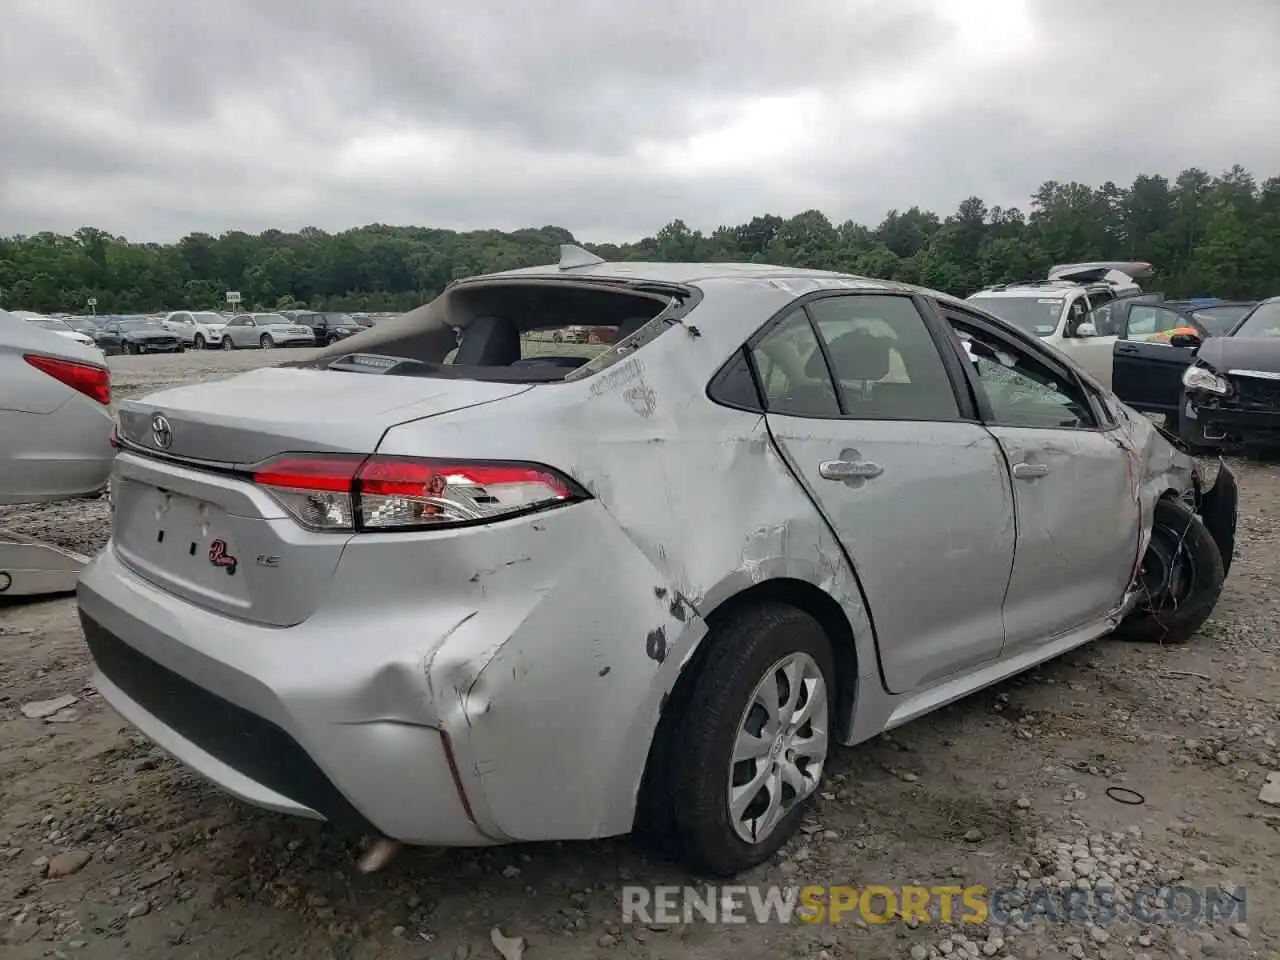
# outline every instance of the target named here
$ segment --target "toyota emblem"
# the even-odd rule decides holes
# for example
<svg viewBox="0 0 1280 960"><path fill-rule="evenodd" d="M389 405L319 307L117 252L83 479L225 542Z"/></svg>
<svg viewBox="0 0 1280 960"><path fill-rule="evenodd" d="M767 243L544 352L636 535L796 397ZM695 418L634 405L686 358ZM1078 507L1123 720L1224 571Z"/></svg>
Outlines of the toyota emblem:
<svg viewBox="0 0 1280 960"><path fill-rule="evenodd" d="M160 414L155 414L152 419L151 425L153 440L156 446L162 449L168 449L172 442L172 428L166 417Z"/></svg>

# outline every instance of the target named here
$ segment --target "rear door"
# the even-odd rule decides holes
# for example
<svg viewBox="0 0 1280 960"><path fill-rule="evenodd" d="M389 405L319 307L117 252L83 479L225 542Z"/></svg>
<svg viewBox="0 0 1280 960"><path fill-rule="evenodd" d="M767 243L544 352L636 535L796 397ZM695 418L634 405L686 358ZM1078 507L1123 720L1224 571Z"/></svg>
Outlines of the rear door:
<svg viewBox="0 0 1280 960"><path fill-rule="evenodd" d="M956 386L963 384L962 367L925 302L906 295L832 294L812 299L762 329L748 344L766 403L768 426L776 446L842 541L855 566L874 624L884 685L895 693L910 691L999 656L1004 642L1001 609L1014 557L1013 492L1000 446L975 419L971 398Z"/></svg>
<svg viewBox="0 0 1280 960"><path fill-rule="evenodd" d="M1119 604L1134 572L1140 535L1140 515L1130 460L1101 404L1095 403L1076 375L1049 352L1012 335L977 316L948 307L943 310L968 357L969 374L985 421L1001 447L1012 472L1017 524L1017 542L1013 572L1005 602L1006 655L1010 656L1101 618Z"/></svg>
<svg viewBox="0 0 1280 960"><path fill-rule="evenodd" d="M1169 308L1147 303L1130 304L1124 327L1114 347L1112 385L1117 396L1136 410L1176 416L1179 407L1182 388L1181 379L1186 367L1194 361L1194 351L1155 338L1178 327L1196 327L1201 336L1205 332L1190 319ZM1130 329L1136 325L1135 336L1131 338Z"/></svg>

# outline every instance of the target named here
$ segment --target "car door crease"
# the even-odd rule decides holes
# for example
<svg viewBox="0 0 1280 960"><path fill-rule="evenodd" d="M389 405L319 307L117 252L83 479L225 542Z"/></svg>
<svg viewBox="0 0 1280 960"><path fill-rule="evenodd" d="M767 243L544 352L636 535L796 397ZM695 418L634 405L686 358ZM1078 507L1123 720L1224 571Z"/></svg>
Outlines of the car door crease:
<svg viewBox="0 0 1280 960"><path fill-rule="evenodd" d="M852 574L867 620L876 654L876 668L883 692L891 692L885 673L874 615L862 584L857 565L837 530L818 499L810 490L797 467L793 464L775 435L767 413L761 416L772 447L793 479L798 485L819 516L823 524L832 536Z"/></svg>

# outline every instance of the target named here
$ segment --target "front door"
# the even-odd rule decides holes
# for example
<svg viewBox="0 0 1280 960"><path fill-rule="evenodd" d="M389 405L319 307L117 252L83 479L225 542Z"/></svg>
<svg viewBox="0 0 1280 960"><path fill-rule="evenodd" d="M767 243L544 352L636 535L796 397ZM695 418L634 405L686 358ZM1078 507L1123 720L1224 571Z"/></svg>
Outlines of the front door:
<svg viewBox="0 0 1280 960"><path fill-rule="evenodd" d="M1052 343L1084 371L1104 385L1110 386L1112 371L1112 349L1116 338L1114 330L1105 325L1101 329L1090 323L1089 304L1083 292L1069 303L1061 338Z"/></svg>
<svg viewBox="0 0 1280 960"><path fill-rule="evenodd" d="M1166 414L1166 418L1177 419L1182 391L1182 377L1187 367L1194 362L1194 350L1172 346L1167 340L1175 330L1194 329L1204 339L1208 334L1188 317L1168 307L1145 303L1133 303L1114 348L1112 386L1117 396L1138 411Z"/></svg>
<svg viewBox="0 0 1280 960"><path fill-rule="evenodd" d="M931 333L915 301L908 296L842 294L812 301L771 327L753 346L753 357L766 399L767 421L773 440L842 541L855 566L873 622L884 683L893 693L907 692L999 656L1004 642L1001 610L1013 560L1014 536L1012 491L1000 446L972 417L971 400L954 387L963 375L955 362L950 376L939 351L943 331Z"/></svg>
<svg viewBox="0 0 1280 960"><path fill-rule="evenodd" d="M951 311L947 317L969 356L990 431L1000 444L1012 472L1018 534L1013 572L1004 606L1007 654L1044 642L1103 617L1120 603L1133 575L1141 528L1135 470L1125 449L1112 434L1118 427L1101 421L1104 412L1095 408L1079 379L1053 357L1004 333L978 317Z"/></svg>

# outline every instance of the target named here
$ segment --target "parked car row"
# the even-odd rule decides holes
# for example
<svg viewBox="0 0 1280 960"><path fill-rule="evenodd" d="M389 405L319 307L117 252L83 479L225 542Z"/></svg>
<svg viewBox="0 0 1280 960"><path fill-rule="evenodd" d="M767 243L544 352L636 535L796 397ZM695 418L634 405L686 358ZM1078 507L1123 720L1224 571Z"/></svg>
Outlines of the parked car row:
<svg viewBox="0 0 1280 960"><path fill-rule="evenodd" d="M1164 342L1119 340L1115 347L1113 380L1117 394L1137 410L1165 414L1166 422L1192 448L1200 452L1233 449L1254 453L1280 448L1280 296L1261 301L1225 334L1217 334L1197 324L1177 330Z"/></svg>
<svg viewBox="0 0 1280 960"><path fill-rule="evenodd" d="M1134 279L1152 274L1150 263L1100 262L1055 267L1048 279L1017 282L988 287L967 299L1053 346L1101 382L1112 387L1119 398L1138 411L1161 415L1186 444L1200 452L1233 448L1249 451L1280 447L1280 298L1258 301L1230 301L1210 297L1174 300L1143 292Z"/></svg>
<svg viewBox="0 0 1280 960"><path fill-rule="evenodd" d="M94 327L90 339L108 354L134 354L164 352L180 352L184 350L269 348L299 346L326 346L359 332L376 322L367 318L363 323L350 314L295 311L235 314L229 317L213 311L173 311L159 317L122 318L108 317Z"/></svg>
<svg viewBox="0 0 1280 960"><path fill-rule="evenodd" d="M343 313L294 310L228 315L215 311L178 310L152 315L51 316L25 311L12 311L14 315L81 343L96 345L108 354L131 353L176 352L186 348L201 350L304 345L325 346L392 318L396 314ZM252 331L237 329L228 344L224 331L233 320ZM302 337L296 328L305 326L311 331L309 339Z"/></svg>

